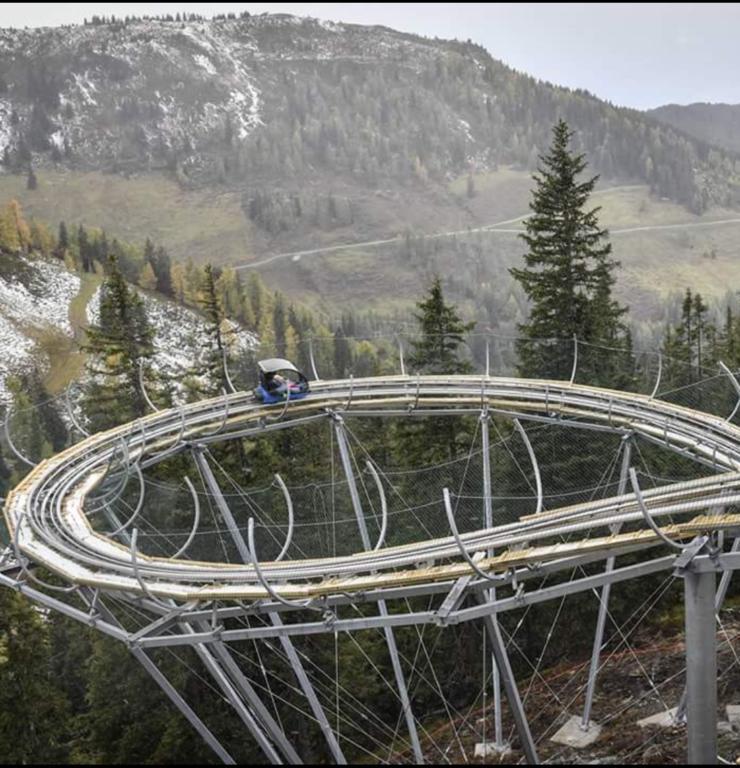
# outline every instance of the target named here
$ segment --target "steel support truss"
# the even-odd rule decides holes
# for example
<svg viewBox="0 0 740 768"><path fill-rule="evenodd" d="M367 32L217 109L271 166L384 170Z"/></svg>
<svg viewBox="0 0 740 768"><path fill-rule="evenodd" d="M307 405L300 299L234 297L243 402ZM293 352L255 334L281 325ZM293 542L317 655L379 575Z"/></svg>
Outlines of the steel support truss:
<svg viewBox="0 0 740 768"><path fill-rule="evenodd" d="M225 696L271 762L297 763L301 760L228 650L229 643L247 640L263 640L374 629L385 630L427 624L444 626L483 620L527 762L537 762L537 754L495 618L500 614L577 593L586 592L657 573L675 571L686 579L686 613L689 761L696 764L716 759L716 728L712 705L716 700L716 665L715 606L733 571L740 568L738 538L726 553L697 551L683 567L680 554L669 554L545 588L491 597L489 584L472 576L462 582L424 584L411 589L380 591L362 595L363 602L385 602L386 596L396 600L420 594L444 597L440 610L411 613L389 613L331 621L306 621L302 614L276 602L255 606L178 606L167 613L162 606L136 596L119 596L152 613L152 623L134 633L127 630L91 589L80 587L76 593L88 610L80 609L31 586L24 581L0 572L0 585L14 589L43 607L52 609L125 643L158 685L222 761L231 765L233 758L147 655L152 648L186 646L193 648ZM523 584L541 574L563 572L588 563L587 558L568 558L537 573L525 568L503 577L498 591L511 588L512 581ZM226 619L260 614L279 618L269 626L225 630ZM327 606L337 608L350 602L347 595L327 600ZM465 595L473 596L475 604L465 606ZM721 574L720 588L714 588L717 573Z"/></svg>
<svg viewBox="0 0 740 768"><path fill-rule="evenodd" d="M725 594L732 571L740 567L740 550L737 537L728 553L709 548L701 538L685 549L617 568L616 557L656 547L656 541L606 541L597 549L482 577L473 569L453 579L414 580L389 586L377 585L354 593L338 590L299 604L274 592L250 603L212 597L177 603L170 597L156 597L151 590L177 571L167 566L158 571L155 557L136 562L135 531L130 555L136 579L109 591L152 617L149 624L130 632L105 605L106 587L89 588L83 577L66 588L63 600L27 582L28 569L0 568L0 585L15 589L30 599L122 641L223 763L233 763L233 758L152 660L148 652L155 648L191 646L270 763L300 763L300 756L234 658L230 643L278 639L336 763L347 762L292 640L297 637L375 629L384 633L415 760L425 759L394 634L396 628L482 621L492 650L497 745L501 745L500 686L504 689L527 762L536 763L538 756L497 620L499 614L585 591L602 590L582 725L589 724L611 585L677 568L685 580L689 762L715 761L716 647L714 615ZM385 552L372 549L340 406L358 416L480 415L483 441L483 514L485 527L492 528L493 518L488 429L490 415L500 413L514 419L530 455L537 478L538 514L542 507L541 479L532 447L518 419L604 431L625 436L619 494L624 493L633 435L732 475L726 489L719 479L716 494L740 494L740 441L734 425L648 398L575 385L577 340L570 384L468 377L393 377L383 380L316 383L318 403L285 404L267 415L240 392L171 412L161 411L135 425L86 440L87 449L65 453L64 462L40 464L9 498L6 516L22 542L16 554L34 553L35 533L57 532L70 517L63 501L87 478L93 488L94 473L113 460L122 441L140 469L189 449L245 566L260 571L256 555L226 502L207 457L209 444L308 423L330 416L364 551L357 558L371 554L388 574L394 566L384 565ZM102 569L115 561L116 549L85 549L88 539L67 536L63 553L80 557L75 566L92 561ZM601 572L527 591L530 580L595 563L606 564ZM376 604L377 614L341 619L340 608L361 603ZM440 599L437 610L411 611L403 603L421 595ZM265 616L270 625L234 628L229 619ZM609 509L598 514L614 530L635 517L608 518ZM484 538L473 557L492 557L494 547ZM179 574L199 564L178 560ZM713 589L717 573L721 573L720 587ZM318 620L312 608L322 606ZM555 525L549 535L562 535ZM400 610L388 610L394 600Z"/></svg>

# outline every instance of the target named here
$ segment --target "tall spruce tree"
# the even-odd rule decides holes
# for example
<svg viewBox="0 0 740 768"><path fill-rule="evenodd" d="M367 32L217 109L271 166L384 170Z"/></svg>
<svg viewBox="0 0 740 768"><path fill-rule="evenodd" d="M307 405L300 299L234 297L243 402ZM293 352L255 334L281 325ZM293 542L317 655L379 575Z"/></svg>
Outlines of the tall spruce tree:
<svg viewBox="0 0 740 768"><path fill-rule="evenodd" d="M729 322L718 341L716 327L708 318L708 307L699 293L692 293L691 289L687 288L681 304L681 320L674 328L668 327L663 344L663 352L665 359L665 382L676 387L683 387L701 379L703 375L702 370L712 366L722 349L733 346L732 319L730 310Z"/></svg>
<svg viewBox="0 0 740 768"><path fill-rule="evenodd" d="M69 247L69 237L66 225L64 221L60 221L57 243L57 246L55 250L55 255L59 258L63 260Z"/></svg>
<svg viewBox="0 0 740 768"><path fill-rule="evenodd" d="M612 298L614 271L619 264L611 258L611 244L607 242L608 232L598 224L598 207L587 210L587 204L599 176L581 182L578 177L588 167L584 155L571 153L569 146L573 133L561 119L553 128L553 142L548 153L540 157L541 165L533 178L536 183L530 207L532 214L525 222L526 233L521 235L528 248L524 268L513 268L509 271L521 285L531 303L530 317L518 327L522 337L517 344L522 375L568 379L572 365L572 348L569 342L574 336L585 343L626 347L622 317L627 311ZM604 350L581 351L579 368L591 383L602 382Z"/></svg>
<svg viewBox="0 0 740 768"><path fill-rule="evenodd" d="M135 290L129 288L121 272L116 257L110 256L108 264L108 275L101 288L99 323L86 328L87 339L82 348L88 353L88 367L91 379L87 389L86 410L94 426L99 428L131 420L144 415L147 409L146 401L140 387L139 376L140 364L148 370L153 351L153 335L143 302Z"/></svg>
<svg viewBox="0 0 740 768"><path fill-rule="evenodd" d="M0 448L0 498L5 498L10 487L11 472L10 468L6 462L3 453L2 445Z"/></svg>
<svg viewBox="0 0 740 768"><path fill-rule="evenodd" d="M435 278L426 297L416 304L419 312L414 315L419 324L420 338L412 342L412 353L409 359L409 366L419 373L437 374L468 373L471 367L469 362L460 360L459 349L464 342L464 336L473 329L475 323L464 323L458 315L455 306L445 303L439 276Z"/></svg>
<svg viewBox="0 0 740 768"><path fill-rule="evenodd" d="M206 388L209 394L216 394L227 387L226 371L224 365L224 358L227 342L222 329L224 313L216 285L217 276L213 267L210 263L205 266L204 271L201 296L199 301L206 319L205 362L203 373L207 376L209 382Z"/></svg>
<svg viewBox="0 0 740 768"><path fill-rule="evenodd" d="M427 295L416 304L419 312L415 314L419 327L419 338L412 343L412 350L408 360L410 372L425 374L461 374L471 372L471 363L460 358L460 348L464 342L464 335L474 328L474 323L464 323L460 317L455 306L445 302L439 277L435 277ZM468 429L465 419L436 416L399 424L396 429L395 449L401 462L411 467L448 461L453 458L464 444Z"/></svg>

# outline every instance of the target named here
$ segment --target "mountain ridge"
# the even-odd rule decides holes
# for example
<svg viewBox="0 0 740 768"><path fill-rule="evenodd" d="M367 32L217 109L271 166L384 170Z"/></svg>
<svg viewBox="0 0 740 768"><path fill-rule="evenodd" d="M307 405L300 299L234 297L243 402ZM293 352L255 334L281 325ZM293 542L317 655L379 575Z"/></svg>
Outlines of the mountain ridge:
<svg viewBox="0 0 740 768"><path fill-rule="evenodd" d="M685 133L693 138L704 141L718 148L740 154L740 104L701 102L695 102L687 105L667 104L646 112L659 121Z"/></svg>
<svg viewBox="0 0 740 768"><path fill-rule="evenodd" d="M369 27L318 21L283 14L195 21L131 20L57 28L0 31L0 147L8 168L48 163L119 172L157 170L169 173L182 184L219 183L252 191L258 183L289 187L323 172L369 187L381 180L435 185L474 167L479 170L515 163L532 170L549 140L549 126L563 115L576 131L576 148L589 152L594 168L608 178L634 178L698 212L711 204L736 204L740 198L734 159L719 158L727 167L712 167L707 148L667 128L658 128L638 111L615 107L582 89L562 88L511 69L474 43L426 38L380 26Z"/></svg>

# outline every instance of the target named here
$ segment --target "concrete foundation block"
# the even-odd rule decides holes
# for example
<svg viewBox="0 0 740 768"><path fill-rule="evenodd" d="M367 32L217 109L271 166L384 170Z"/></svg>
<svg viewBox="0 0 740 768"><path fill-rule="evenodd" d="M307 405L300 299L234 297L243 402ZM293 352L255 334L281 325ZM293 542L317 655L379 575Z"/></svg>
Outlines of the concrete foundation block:
<svg viewBox="0 0 740 768"><path fill-rule="evenodd" d="M666 728L675 727L682 724L676 721L677 708L673 708L667 711L662 711L653 715L643 718L637 721L637 724L641 727L656 726Z"/></svg>
<svg viewBox="0 0 740 768"><path fill-rule="evenodd" d="M474 755L475 758L484 758L498 756L509 753L511 749L509 744L498 745L494 742L484 742L475 744Z"/></svg>
<svg viewBox="0 0 740 768"><path fill-rule="evenodd" d="M601 726L591 721L587 729L583 729L581 716L571 716L569 720L551 737L550 741L574 748L579 749L587 747L594 743L599 738L601 731Z"/></svg>
<svg viewBox="0 0 740 768"><path fill-rule="evenodd" d="M727 720L735 729L740 729L740 705L726 705L726 712Z"/></svg>

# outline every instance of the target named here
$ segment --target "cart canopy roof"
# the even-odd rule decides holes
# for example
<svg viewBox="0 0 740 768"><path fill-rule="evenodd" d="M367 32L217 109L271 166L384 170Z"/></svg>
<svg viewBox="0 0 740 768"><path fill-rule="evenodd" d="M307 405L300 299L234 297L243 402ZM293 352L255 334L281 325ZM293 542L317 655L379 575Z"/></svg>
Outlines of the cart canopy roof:
<svg viewBox="0 0 740 768"><path fill-rule="evenodd" d="M274 358L263 360L258 362L259 369L264 373L274 373L285 370L292 371L300 374L300 372L293 363L285 359Z"/></svg>

